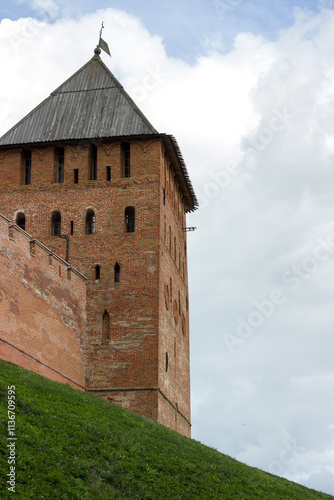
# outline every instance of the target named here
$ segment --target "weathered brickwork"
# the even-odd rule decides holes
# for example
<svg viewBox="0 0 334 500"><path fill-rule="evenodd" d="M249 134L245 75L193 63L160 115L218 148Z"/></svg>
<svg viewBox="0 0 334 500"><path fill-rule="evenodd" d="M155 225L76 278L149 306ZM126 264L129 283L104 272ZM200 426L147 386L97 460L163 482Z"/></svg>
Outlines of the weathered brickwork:
<svg viewBox="0 0 334 500"><path fill-rule="evenodd" d="M62 257L66 258L67 239L52 235L52 214L58 211L61 216L61 234L69 237L69 263L87 277L87 335L85 343L86 389L97 395L166 425L190 437L189 329L185 204L172 162L164 148L162 138L125 139L130 144L131 172L130 177L124 178L121 139L96 142L96 179L92 180L91 144L85 141L20 148L0 148L0 166L2 174L0 188L0 212L15 222L19 214L25 215L25 230ZM31 184L24 185L23 150L31 150ZM57 152L60 148L64 150L64 182L57 182ZM126 207L134 207L134 232L127 232ZM88 235L87 214L95 215L94 232Z"/></svg>
<svg viewBox="0 0 334 500"><path fill-rule="evenodd" d="M51 95L0 139L0 213L31 234L86 277L86 330L81 336L84 355L85 385L86 390L172 428L190 437L189 312L187 265L186 212L195 210L198 205L179 147L172 136L159 133L146 118L100 58L101 49L97 46L92 59L54 91ZM49 346L46 337L43 349L48 352Z"/></svg>
<svg viewBox="0 0 334 500"><path fill-rule="evenodd" d="M189 426L190 420L189 334L188 287L186 252L186 223L181 191L171 164L167 155L163 151L163 156L161 164L161 187L163 194L161 198L160 225L160 259L159 322L160 337L159 348L159 385L162 395L159 400L159 414L182 433L188 435L185 431Z"/></svg>
<svg viewBox="0 0 334 500"><path fill-rule="evenodd" d="M0 216L0 358L15 363L49 378L64 383L68 383L77 389L84 390L84 349L86 322L86 279L56 255L52 253L38 241L31 239L29 235L10 221Z"/></svg>

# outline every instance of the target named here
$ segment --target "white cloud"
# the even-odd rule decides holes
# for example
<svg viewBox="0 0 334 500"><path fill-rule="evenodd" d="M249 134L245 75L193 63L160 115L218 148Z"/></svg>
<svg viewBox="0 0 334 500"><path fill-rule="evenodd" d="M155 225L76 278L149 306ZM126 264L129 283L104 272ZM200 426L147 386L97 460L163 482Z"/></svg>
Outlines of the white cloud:
<svg viewBox="0 0 334 500"><path fill-rule="evenodd" d="M61 12L64 13L64 9L67 10L70 2L66 0L13 0L20 5L26 4L36 16L40 17L38 18L53 20L59 16Z"/></svg>
<svg viewBox="0 0 334 500"><path fill-rule="evenodd" d="M296 480L306 479L322 453L327 473L317 476L326 480L321 489L333 492L333 456L325 451L333 445L333 430L330 426L334 416L330 395L334 370L330 353L333 347L333 270L333 250L331 246L334 241L332 189L334 170L331 142L333 135L333 57L330 51L334 22L333 12L324 12L314 19L298 12L295 26L283 32L277 42L271 45L272 58L266 70L258 77L250 98L256 126L242 141L243 153L240 163L240 172L208 205L202 213L192 217L202 232L194 236L196 246L202 247L201 239L206 241L206 255L193 248L191 253L193 269L205 266L207 273L191 277L193 300L202 302L202 290L216 304L203 319L197 304L194 323L203 327L193 341L193 350L201 350L201 356L194 356L193 369L196 387L198 382L196 372L210 381L211 397L202 410L197 404L196 416L203 426L207 414L215 412L214 423L206 432L207 440L241 460ZM254 303L268 302L271 292L279 289L287 300L273 308L272 313L254 325L262 317ZM254 380L249 396L241 397L235 386L240 377L246 382ZM322 262L314 257L320 238L329 242L328 254L324 249ZM222 339L224 332L234 335L239 341L231 353ZM280 131L273 118L277 110L291 117ZM287 432L298 451L287 460L289 443L284 436ZM283 281L285 273L295 283L296 289ZM221 355L214 362L210 354L221 349ZM249 325L241 330L240 319ZM206 348L207 335L212 339Z"/></svg>
<svg viewBox="0 0 334 500"><path fill-rule="evenodd" d="M189 225L198 227L197 232L189 234L192 337L193 436L245 462L334 494L333 419L332 391L334 372L333 364L334 230L333 178L334 108L333 11L323 11L314 17L297 10L295 25L282 32L275 43L249 33L243 33L236 38L233 50L227 54L220 53L215 41L206 45L215 49L200 57L193 66L166 55L163 40L150 34L137 19L119 10L107 9L75 19L57 20L52 24L31 19L3 20L0 25L0 58L3 77L0 83L1 134L36 105L91 57L95 46L101 20L105 21L104 37L111 47L112 59L101 56L159 131L173 133L179 141L203 208L189 218ZM230 351L224 338L226 332L239 340ZM286 300L273 304L276 289ZM241 337L241 321L247 324Z"/></svg>

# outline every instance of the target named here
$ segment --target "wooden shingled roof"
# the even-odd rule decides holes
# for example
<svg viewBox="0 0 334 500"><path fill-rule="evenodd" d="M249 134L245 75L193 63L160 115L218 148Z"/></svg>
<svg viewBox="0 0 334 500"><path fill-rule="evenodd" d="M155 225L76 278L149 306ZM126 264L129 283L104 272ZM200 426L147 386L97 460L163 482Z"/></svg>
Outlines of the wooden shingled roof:
<svg viewBox="0 0 334 500"><path fill-rule="evenodd" d="M73 140L100 140L117 137L146 136L161 137L165 145L177 162L176 173L187 203L188 211L196 210L198 203L189 176L176 140L171 136L158 133L100 58L99 52L96 48L94 57L89 61L59 87L47 98L0 138L0 147L59 142Z"/></svg>
<svg viewBox="0 0 334 500"><path fill-rule="evenodd" d="M73 140L96 139L101 138L130 135L153 134L157 132L125 91L121 85L99 57L94 57L59 87L48 97L3 136L0 140L0 145L12 145Z"/></svg>

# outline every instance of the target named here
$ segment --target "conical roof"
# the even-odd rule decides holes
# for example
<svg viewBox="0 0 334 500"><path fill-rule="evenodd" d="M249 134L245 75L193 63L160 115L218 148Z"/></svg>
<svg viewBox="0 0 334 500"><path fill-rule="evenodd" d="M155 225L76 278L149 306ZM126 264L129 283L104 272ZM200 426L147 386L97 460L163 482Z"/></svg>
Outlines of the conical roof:
<svg viewBox="0 0 334 500"><path fill-rule="evenodd" d="M69 140L98 139L121 136L158 134L157 132L136 105L118 81L96 53L94 57L59 87L45 100L0 138L0 146L31 144Z"/></svg>
<svg viewBox="0 0 334 500"><path fill-rule="evenodd" d="M89 61L59 87L46 99L0 138L0 148L46 143L51 143L74 140L100 140L117 137L146 136L153 136L161 138L173 162L179 182L185 197L187 211L196 210L198 203L182 155L176 140L172 135L159 134L147 119L111 72L99 57L100 49L96 47L94 57Z"/></svg>

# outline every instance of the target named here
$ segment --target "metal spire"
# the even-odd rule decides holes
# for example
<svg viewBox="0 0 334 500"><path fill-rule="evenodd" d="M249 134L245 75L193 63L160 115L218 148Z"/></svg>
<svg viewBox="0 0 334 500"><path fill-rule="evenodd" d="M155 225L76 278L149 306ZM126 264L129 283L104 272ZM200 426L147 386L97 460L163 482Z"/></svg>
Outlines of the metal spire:
<svg viewBox="0 0 334 500"><path fill-rule="evenodd" d="M104 51L111 57L110 51L108 45L102 38L102 32L104 28L104 22L102 21L99 38L98 48L99 47Z"/></svg>
<svg viewBox="0 0 334 500"><path fill-rule="evenodd" d="M102 21L100 32L99 37L101 39L103 28L104 30L104 21Z"/></svg>

